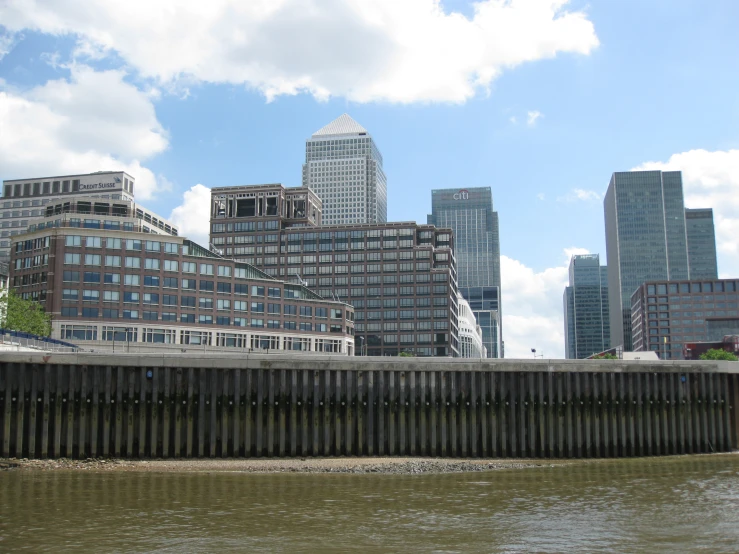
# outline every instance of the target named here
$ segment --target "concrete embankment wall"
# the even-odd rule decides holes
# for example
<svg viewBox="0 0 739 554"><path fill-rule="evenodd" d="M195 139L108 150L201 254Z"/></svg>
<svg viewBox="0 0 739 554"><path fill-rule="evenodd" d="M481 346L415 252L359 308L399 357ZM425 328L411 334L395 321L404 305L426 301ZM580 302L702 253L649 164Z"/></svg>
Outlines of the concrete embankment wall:
<svg viewBox="0 0 739 554"><path fill-rule="evenodd" d="M728 362L663 362L348 358L344 357L248 354L244 358L180 355L132 355L4 353L0 355L0 457L223 457L413 455L468 457L620 457L728 451L736 447L739 424L736 407L739 396L739 365Z"/></svg>

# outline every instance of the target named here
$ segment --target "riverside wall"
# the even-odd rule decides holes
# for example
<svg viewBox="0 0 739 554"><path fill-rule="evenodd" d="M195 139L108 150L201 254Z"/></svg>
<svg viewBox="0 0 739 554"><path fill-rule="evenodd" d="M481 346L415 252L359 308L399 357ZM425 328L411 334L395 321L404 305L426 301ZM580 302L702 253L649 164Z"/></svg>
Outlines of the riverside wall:
<svg viewBox="0 0 739 554"><path fill-rule="evenodd" d="M377 358L279 354L246 354L238 357L214 354L50 354L46 353L0 353L0 457L55 458L121 457L136 458L366 456L420 456L521 458L591 458L722 452L737 448L739 423L736 407L739 399L739 362L665 362L606 360L480 360L437 358Z"/></svg>

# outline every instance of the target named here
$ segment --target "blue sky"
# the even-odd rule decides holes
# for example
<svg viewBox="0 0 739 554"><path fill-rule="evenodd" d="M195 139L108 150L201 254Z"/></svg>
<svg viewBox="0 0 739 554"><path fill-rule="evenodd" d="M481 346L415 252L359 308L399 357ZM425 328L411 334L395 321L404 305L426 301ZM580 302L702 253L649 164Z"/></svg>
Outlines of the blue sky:
<svg viewBox="0 0 739 554"><path fill-rule="evenodd" d="M683 0L522 0L481 2L414 0L403 2L351 0L253 2L248 8L225 0L210 3L180 2L176 11L158 2L131 2L122 7L102 1L47 2L36 6L13 0L0 7L0 178L126 167L136 178L147 206L178 221L192 236L207 234L206 187L271 182L299 186L305 138L345 111L369 130L383 153L388 181L389 219L426 221L432 188L490 186L500 215L506 354L524 356L532 346L552 357L564 355L561 303L568 254L578 251L600 252L605 263L602 198L611 173L639 167L683 169L688 205L716 209L719 270L725 276L739 274L739 131L738 2Z"/></svg>

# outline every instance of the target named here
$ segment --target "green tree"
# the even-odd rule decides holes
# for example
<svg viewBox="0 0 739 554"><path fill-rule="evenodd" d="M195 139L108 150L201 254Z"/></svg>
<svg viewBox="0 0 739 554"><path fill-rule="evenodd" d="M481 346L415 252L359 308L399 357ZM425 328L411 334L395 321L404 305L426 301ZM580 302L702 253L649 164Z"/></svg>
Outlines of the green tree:
<svg viewBox="0 0 739 554"><path fill-rule="evenodd" d="M407 352L403 351L398 354L398 357L415 357L414 354Z"/></svg>
<svg viewBox="0 0 739 554"><path fill-rule="evenodd" d="M6 329L29 333L44 337L48 337L51 333L51 316L45 312L43 307L37 302L29 300L25 300L10 288L4 295L3 301L6 301L6 307L2 322L2 327Z"/></svg>
<svg viewBox="0 0 739 554"><path fill-rule="evenodd" d="M606 353L604 354L598 355L593 358L594 359L599 359L597 360L605 359L614 360L619 359L614 355L610 353Z"/></svg>
<svg viewBox="0 0 739 554"><path fill-rule="evenodd" d="M721 349L711 349L700 355L700 360L718 360L735 361L739 361L739 358L734 354Z"/></svg>

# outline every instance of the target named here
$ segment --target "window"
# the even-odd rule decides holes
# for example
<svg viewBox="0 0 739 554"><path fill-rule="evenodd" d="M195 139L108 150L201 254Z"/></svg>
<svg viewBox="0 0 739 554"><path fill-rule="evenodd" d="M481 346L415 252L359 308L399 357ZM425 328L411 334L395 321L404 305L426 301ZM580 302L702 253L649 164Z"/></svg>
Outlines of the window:
<svg viewBox="0 0 739 554"><path fill-rule="evenodd" d="M163 286L166 288L178 288L178 278L172 277L164 277L163 282Z"/></svg>
<svg viewBox="0 0 739 554"><path fill-rule="evenodd" d="M196 273L196 263L192 262L183 262L183 270L181 270L185 273Z"/></svg>
<svg viewBox="0 0 739 554"><path fill-rule="evenodd" d="M140 294L137 292L124 292L124 302L127 303L138 303L140 299Z"/></svg>
<svg viewBox="0 0 739 554"><path fill-rule="evenodd" d="M144 277L144 286L153 287L159 287L160 283L160 278L159 276L147 275L145 276Z"/></svg>
<svg viewBox="0 0 739 554"><path fill-rule="evenodd" d="M158 305L159 303L159 294L157 293L144 293L143 298L143 303L146 304Z"/></svg>
<svg viewBox="0 0 739 554"><path fill-rule="evenodd" d="M252 286L252 288L251 295L254 296L263 297L265 293L265 287L261 286Z"/></svg>
<svg viewBox="0 0 739 554"><path fill-rule="evenodd" d="M328 309L326 308L316 308L315 312L315 316L318 318L327 318L328 316Z"/></svg>
<svg viewBox="0 0 739 554"><path fill-rule="evenodd" d="M140 268L141 266L141 259L136 257L125 257L125 267L130 268Z"/></svg>
<svg viewBox="0 0 739 554"><path fill-rule="evenodd" d="M234 301L234 310L237 311L244 311L244 312L248 310L248 303L245 301Z"/></svg>
<svg viewBox="0 0 739 554"><path fill-rule="evenodd" d="M101 264L101 255L97 254L86 254L85 257L85 265L96 266L100 266Z"/></svg>
<svg viewBox="0 0 739 554"><path fill-rule="evenodd" d="M195 314L181 314L180 319L181 322L186 323L194 323L195 321Z"/></svg>
<svg viewBox="0 0 739 554"><path fill-rule="evenodd" d="M183 307L194 308L196 304L196 298L193 296L184 296L184 294L181 298L181 306Z"/></svg>
<svg viewBox="0 0 739 554"><path fill-rule="evenodd" d="M280 298L281 296L281 289L279 288L275 288L271 287L269 288L268 289L268 297L273 298Z"/></svg>
<svg viewBox="0 0 739 554"><path fill-rule="evenodd" d="M311 317L312 315L312 307L308 306L300 306L300 315L303 317Z"/></svg>
<svg viewBox="0 0 739 554"><path fill-rule="evenodd" d="M161 320L164 321L177 321L177 317L175 312L162 312L161 316Z"/></svg>
<svg viewBox="0 0 739 554"><path fill-rule="evenodd" d="M208 315L202 314L198 316L198 323L201 324L212 324L213 322L213 315Z"/></svg>
<svg viewBox="0 0 739 554"><path fill-rule="evenodd" d="M106 255L105 258L105 266L112 267L121 267L121 256L116 256Z"/></svg>
<svg viewBox="0 0 739 554"><path fill-rule="evenodd" d="M159 252L161 251L161 247L160 242L156 241L145 241L145 247L146 251Z"/></svg>
<svg viewBox="0 0 739 554"><path fill-rule="evenodd" d="M61 309L61 315L67 317L77 317L78 313L78 311L77 307L64 307L64 305Z"/></svg>
<svg viewBox="0 0 739 554"><path fill-rule="evenodd" d="M106 240L106 247L109 249L121 249L121 239L119 238L109 238L107 239Z"/></svg>
<svg viewBox="0 0 739 554"><path fill-rule="evenodd" d="M258 302L252 302L251 305L251 310L252 312L263 313L264 311L264 303Z"/></svg>
<svg viewBox="0 0 739 554"><path fill-rule="evenodd" d="M103 318L116 319L118 318L118 313L119 313L117 309L103 308L102 312L102 316Z"/></svg>
<svg viewBox="0 0 739 554"><path fill-rule="evenodd" d="M142 244L140 240L128 239L126 241L126 249L129 250L134 250L141 251L142 249Z"/></svg>
<svg viewBox="0 0 739 554"><path fill-rule="evenodd" d="M218 282L217 285L217 292L220 293L230 294L231 292L231 284L229 283Z"/></svg>
<svg viewBox="0 0 739 554"><path fill-rule="evenodd" d="M221 277L231 277L232 271L232 270L230 266L223 266L219 265L218 268L218 276Z"/></svg>
<svg viewBox="0 0 739 554"><path fill-rule="evenodd" d="M154 311L143 311L142 315L144 320L158 320L158 312Z"/></svg>
<svg viewBox="0 0 739 554"><path fill-rule="evenodd" d="M139 319L139 314L138 310L134 310L124 309L123 312L123 318L126 319Z"/></svg>
<svg viewBox="0 0 739 554"><path fill-rule="evenodd" d="M196 284L197 284L195 279L182 279L182 283L181 288L187 290L196 290Z"/></svg>
<svg viewBox="0 0 739 554"><path fill-rule="evenodd" d="M78 289L63 289L63 292L62 299L66 301L77 301L78 299L79 294L78 293Z"/></svg>
<svg viewBox="0 0 739 554"><path fill-rule="evenodd" d="M118 291L104 291L103 294L103 300L106 302L119 302L120 300L120 292Z"/></svg>
<svg viewBox="0 0 739 554"><path fill-rule="evenodd" d="M102 248L102 238L100 237L87 237L86 240L86 247L89 248Z"/></svg>
<svg viewBox="0 0 739 554"><path fill-rule="evenodd" d="M300 322L299 327L300 331L312 331L312 323L308 322Z"/></svg>
<svg viewBox="0 0 739 554"><path fill-rule="evenodd" d="M171 271L175 272L178 271L179 267L179 262L176 260L164 260L164 270L167 271Z"/></svg>
<svg viewBox="0 0 739 554"><path fill-rule="evenodd" d="M76 236L68 235L65 239L65 246L72 247L77 247L81 246L81 236Z"/></svg>
<svg viewBox="0 0 739 554"><path fill-rule="evenodd" d="M65 253L64 256L64 264L71 265L80 265L80 254Z"/></svg>
<svg viewBox="0 0 739 554"><path fill-rule="evenodd" d="M100 273L98 272L84 272L84 276L83 279L85 283L99 283L100 281Z"/></svg>
<svg viewBox="0 0 739 554"><path fill-rule="evenodd" d="M206 298L202 297L198 299L199 301L199 308L202 309L212 309L213 307L213 299L211 298Z"/></svg>
<svg viewBox="0 0 739 554"><path fill-rule="evenodd" d="M129 286L140 286L140 276L138 275L131 275L128 274L124 275L124 285Z"/></svg>
<svg viewBox="0 0 739 554"><path fill-rule="evenodd" d="M145 261L145 269L152 270L159 270L160 268L160 260L158 259L152 259L146 258Z"/></svg>
<svg viewBox="0 0 739 554"><path fill-rule="evenodd" d="M165 242L164 245L164 252L168 254L178 254L178 244L176 243L171 243Z"/></svg>
<svg viewBox="0 0 739 554"><path fill-rule="evenodd" d="M201 263L200 266L200 274L203 275L213 275L214 273L214 265L212 264L205 264Z"/></svg>
<svg viewBox="0 0 739 554"><path fill-rule="evenodd" d="M271 314L280 314L281 312L281 308L280 304L270 303L268 305L268 313Z"/></svg>
<svg viewBox="0 0 739 554"><path fill-rule="evenodd" d="M209 292L213 292L214 290L214 282L209 280L200 280L199 286L199 290L202 291Z"/></svg>
<svg viewBox="0 0 739 554"><path fill-rule="evenodd" d="M217 302L217 309L220 310L230 310L231 306L231 304L230 300L224 299L218 299Z"/></svg>
<svg viewBox="0 0 739 554"><path fill-rule="evenodd" d="M104 276L104 283L109 284L120 284L120 274L116 273L105 273Z"/></svg>

